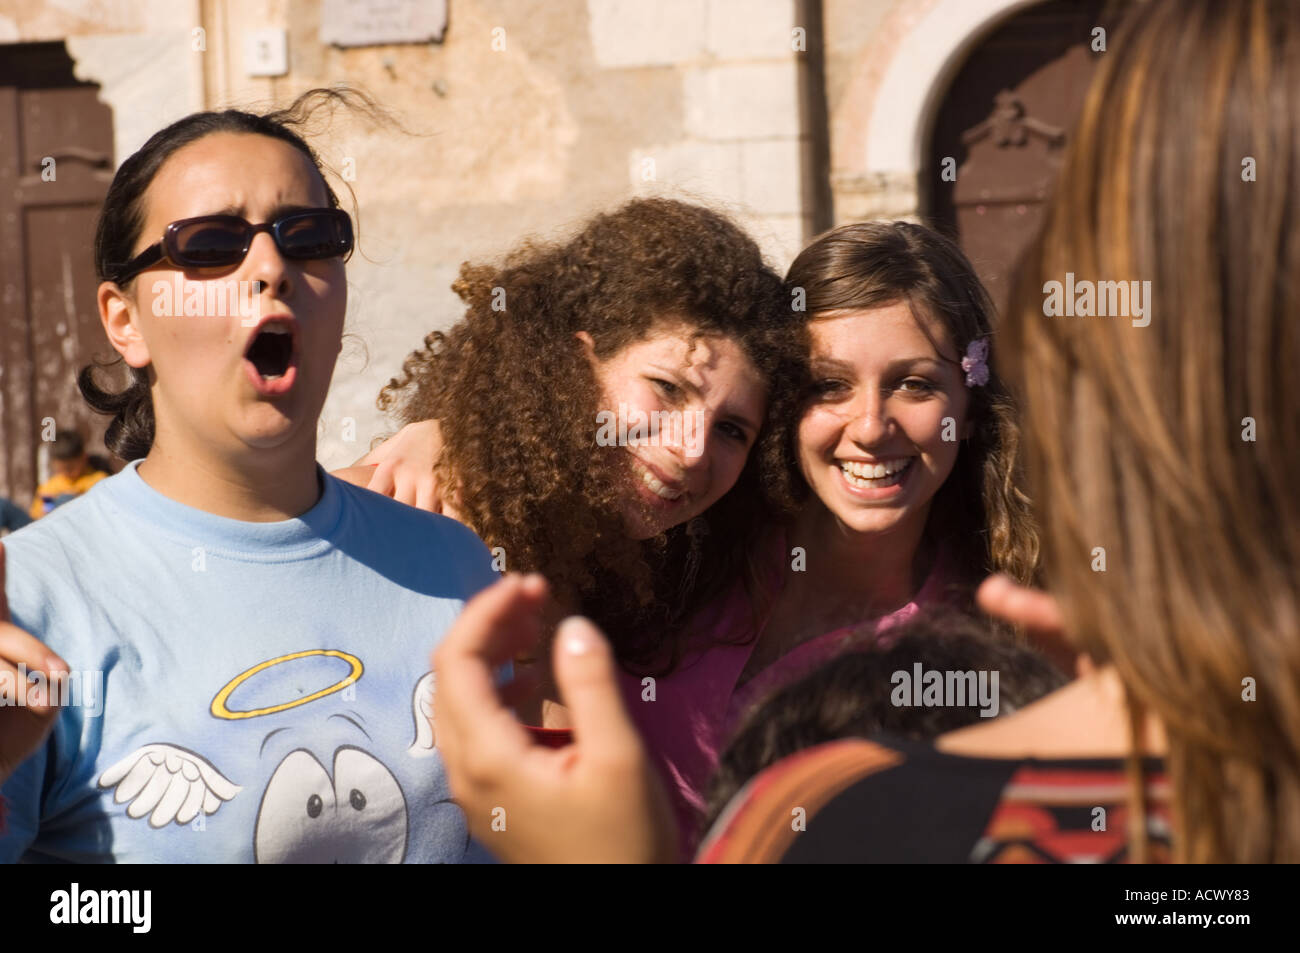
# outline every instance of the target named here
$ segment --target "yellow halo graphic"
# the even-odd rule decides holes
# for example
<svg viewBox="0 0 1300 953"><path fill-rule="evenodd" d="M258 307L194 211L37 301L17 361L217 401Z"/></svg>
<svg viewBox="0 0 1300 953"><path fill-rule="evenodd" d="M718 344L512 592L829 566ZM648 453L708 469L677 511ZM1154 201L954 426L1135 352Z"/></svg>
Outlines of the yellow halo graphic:
<svg viewBox="0 0 1300 953"><path fill-rule="evenodd" d="M361 660L355 656L342 651L317 649L288 654L260 663L238 675L224 686L213 699L210 710L214 717L230 720L246 719L289 710L334 693L358 681L364 671ZM248 711L231 711L226 704L230 696L240 685L257 674L274 666L309 656L327 656L343 659L351 665L351 673L338 682L312 694L277 705Z"/></svg>

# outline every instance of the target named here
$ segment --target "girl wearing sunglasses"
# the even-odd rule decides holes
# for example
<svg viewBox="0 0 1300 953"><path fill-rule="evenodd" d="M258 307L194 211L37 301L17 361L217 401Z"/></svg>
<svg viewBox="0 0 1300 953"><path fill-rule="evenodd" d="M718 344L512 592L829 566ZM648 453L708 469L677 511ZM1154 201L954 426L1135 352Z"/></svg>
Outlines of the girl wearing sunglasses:
<svg viewBox="0 0 1300 953"><path fill-rule="evenodd" d="M107 195L96 238L100 314L107 336L129 371L125 390L103 386L89 367L78 380L90 405L113 416L106 441L130 466L26 531L9 536L5 588L13 624L0 627L0 666L40 662L24 629L52 653L43 671L68 670L46 700L61 709L46 743L15 769L2 791L9 804L0 860L272 862L461 861L470 847L464 817L450 799L427 716L433 685L425 659L466 598L495 578L485 546L464 526L341 483L315 463L316 425L340 348L346 301L344 259L352 248L352 225L292 121L324 93L314 91L284 113L261 116L235 111L192 114L156 134L120 167ZM235 281L256 289L254 316L182 312L164 291L179 278L203 300ZM0 732L30 740L48 726L35 717L46 707L0 708Z"/></svg>
<svg viewBox="0 0 1300 953"><path fill-rule="evenodd" d="M353 245L351 221L346 212L336 207L286 212L273 222L254 225L235 215L206 215L170 223L165 230L162 240L150 246L118 269L113 277L115 284L124 285L142 271L165 259L177 267L187 269L231 269L239 265L247 255L255 235L264 232L271 234L278 249L285 258L301 260L317 260L349 255Z"/></svg>

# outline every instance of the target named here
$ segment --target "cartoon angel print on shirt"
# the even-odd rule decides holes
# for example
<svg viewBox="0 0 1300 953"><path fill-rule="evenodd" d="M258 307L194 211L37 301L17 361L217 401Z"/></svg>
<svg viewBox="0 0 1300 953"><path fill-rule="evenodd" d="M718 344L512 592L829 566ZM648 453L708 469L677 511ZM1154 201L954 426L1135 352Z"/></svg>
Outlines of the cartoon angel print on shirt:
<svg viewBox="0 0 1300 953"><path fill-rule="evenodd" d="M334 751L333 777L311 752L298 748L280 762L263 795L255 833L255 855L258 863L401 863L406 853L408 833L407 805L398 782L382 763L358 747L344 746Z"/></svg>
<svg viewBox="0 0 1300 953"><path fill-rule="evenodd" d="M243 789L223 776L215 767L195 752L171 744L149 744L138 749L103 772L97 783L101 789L116 788L113 799L119 804L128 802L127 815L136 819L148 816L151 827L160 828L173 821L179 824L189 824L201 811L206 815L212 815L223 802L230 800Z"/></svg>
<svg viewBox="0 0 1300 953"><path fill-rule="evenodd" d="M297 746L277 763L262 790L253 833L256 863L400 863L406 858L410 829L406 797L396 777L380 759L357 744L339 744L326 754ZM96 782L101 789L112 789L115 804L127 804L126 814L159 829L171 824L188 825L201 814L210 816L245 791L200 753L170 743L152 743L138 748L105 770ZM364 669L358 657L338 650L310 650L265 661L237 676L220 690L211 703L211 715L224 720L237 721L287 711L341 691L359 681ZM234 711L227 705L234 691L254 677L284 663L315 656L342 660L351 670L335 684L285 703ZM436 753L432 708L435 675L429 671L417 682L411 699L415 739L405 753L420 759ZM341 718L365 732L354 718L337 712L326 717ZM273 729L262 742L262 749L272 736L291 727Z"/></svg>

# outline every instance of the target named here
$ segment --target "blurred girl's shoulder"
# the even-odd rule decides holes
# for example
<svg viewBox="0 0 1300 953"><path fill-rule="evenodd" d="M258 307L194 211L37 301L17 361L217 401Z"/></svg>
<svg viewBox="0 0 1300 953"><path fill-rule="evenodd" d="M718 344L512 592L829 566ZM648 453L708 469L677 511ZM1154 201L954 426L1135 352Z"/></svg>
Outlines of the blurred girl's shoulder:
<svg viewBox="0 0 1300 953"><path fill-rule="evenodd" d="M758 774L735 796L707 836L697 857L703 863L771 863L784 861L807 841L822 845L829 830L830 840L852 845L856 860L893 860L887 841L912 828L934 809L916 797L916 791L952 790L948 785L935 785L926 777L933 773L933 759L927 756L928 745L911 745L883 737L874 739L844 739L812 747L780 761ZM842 809L847 791L854 794L852 810L846 814ZM963 803L970 803L971 788L963 785ZM899 798L900 788L912 788L911 795ZM995 792L1004 777L987 786ZM961 859L928 857L911 859ZM874 856L883 847L884 857Z"/></svg>
<svg viewBox="0 0 1300 953"><path fill-rule="evenodd" d="M709 833L696 859L704 863L863 863L1116 862L1127 858L1126 825L1095 825L1097 811L1123 811L1130 791L1124 763L1120 758L1061 759L970 757L939 750L929 743L879 736L830 742L786 758L761 773L737 794ZM1144 768L1148 786L1148 827L1155 860L1168 860L1170 849L1169 787L1161 761L1148 758Z"/></svg>

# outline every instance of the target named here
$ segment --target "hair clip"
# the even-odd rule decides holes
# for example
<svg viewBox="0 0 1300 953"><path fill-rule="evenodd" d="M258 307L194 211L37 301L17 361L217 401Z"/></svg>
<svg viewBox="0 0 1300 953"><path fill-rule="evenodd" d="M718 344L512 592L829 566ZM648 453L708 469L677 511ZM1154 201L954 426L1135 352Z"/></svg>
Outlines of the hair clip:
<svg viewBox="0 0 1300 953"><path fill-rule="evenodd" d="M990 375L987 363L989 348L988 340L984 338L979 338L971 341L961 362L961 366L965 373L965 382L968 387L982 386L987 384Z"/></svg>

